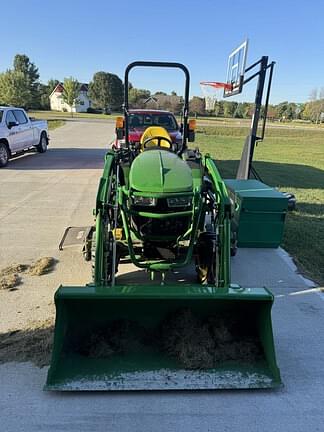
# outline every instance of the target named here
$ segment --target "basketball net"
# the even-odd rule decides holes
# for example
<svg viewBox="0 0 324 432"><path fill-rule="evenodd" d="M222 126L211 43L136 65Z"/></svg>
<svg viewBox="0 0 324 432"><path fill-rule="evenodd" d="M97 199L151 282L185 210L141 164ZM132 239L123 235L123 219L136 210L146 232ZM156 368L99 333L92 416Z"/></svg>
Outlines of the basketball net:
<svg viewBox="0 0 324 432"><path fill-rule="evenodd" d="M200 86L205 100L205 109L208 111L214 111L216 102L221 99L225 88L226 89L230 90L231 89L231 85L226 83L216 82L208 82L204 81L206 82L200 82Z"/></svg>

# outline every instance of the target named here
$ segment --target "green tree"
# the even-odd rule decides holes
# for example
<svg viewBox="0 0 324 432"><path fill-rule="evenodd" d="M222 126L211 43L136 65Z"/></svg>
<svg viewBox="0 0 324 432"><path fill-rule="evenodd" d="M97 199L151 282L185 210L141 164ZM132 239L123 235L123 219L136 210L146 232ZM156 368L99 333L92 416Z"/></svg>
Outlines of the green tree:
<svg viewBox="0 0 324 432"><path fill-rule="evenodd" d="M40 104L39 108L45 110L51 109L50 108L50 100L49 98L54 89L59 83L59 81L55 79L50 79L46 85L44 84L40 84L39 87L40 100Z"/></svg>
<svg viewBox="0 0 324 432"><path fill-rule="evenodd" d="M320 123L322 118L322 114L324 111L324 98L306 103L304 108L302 117L303 119L312 121L314 123Z"/></svg>
<svg viewBox="0 0 324 432"><path fill-rule="evenodd" d="M323 120L322 119L324 111L324 88L320 88L322 89L313 89L310 95L310 101L307 105L307 110L309 117L312 122L319 123Z"/></svg>
<svg viewBox="0 0 324 432"><path fill-rule="evenodd" d="M64 85L63 83L64 90L62 94L63 101L68 105L69 105L71 114L73 117L72 110L73 106L78 102L78 97L80 89L80 85L78 81L74 78L73 77L69 77L64 79Z"/></svg>
<svg viewBox="0 0 324 432"><path fill-rule="evenodd" d="M297 107L295 103L288 103L286 108L285 115L286 119L291 120L295 119L296 117L296 107Z"/></svg>
<svg viewBox="0 0 324 432"><path fill-rule="evenodd" d="M302 119L303 117L303 112L305 108L306 103L297 103L296 105L296 109L295 111L296 115L296 119Z"/></svg>
<svg viewBox="0 0 324 432"><path fill-rule="evenodd" d="M233 117L238 104L237 102L231 102L227 101L225 102L224 103L224 117L227 117L231 118Z"/></svg>
<svg viewBox="0 0 324 432"><path fill-rule="evenodd" d="M23 74L26 80L26 84L29 92L29 97L25 104L28 108L39 108L40 102L40 91L39 74L38 69L35 64L31 62L28 56L24 54L16 54L14 58L13 64L15 72L19 72Z"/></svg>
<svg viewBox="0 0 324 432"><path fill-rule="evenodd" d="M284 101L277 105L277 114L279 119L281 120L285 120L286 118L286 112L288 104L288 101Z"/></svg>
<svg viewBox="0 0 324 432"><path fill-rule="evenodd" d="M48 92L49 96L50 96L50 95L58 84L60 83L60 81L56 79L50 78L52 79L48 80L47 87Z"/></svg>
<svg viewBox="0 0 324 432"><path fill-rule="evenodd" d="M132 108L136 108L140 106L142 102L148 99L151 95L150 91L145 89L139 89L132 87L129 91L129 103Z"/></svg>
<svg viewBox="0 0 324 432"><path fill-rule="evenodd" d="M204 115L205 113L205 102L204 98L199 98L201 97L194 96L189 102L189 110L190 114Z"/></svg>
<svg viewBox="0 0 324 432"><path fill-rule="evenodd" d="M4 105L10 105L22 107L29 108L28 104L31 97L26 76L21 72L13 70L8 70L5 72L0 74L0 103Z"/></svg>
<svg viewBox="0 0 324 432"><path fill-rule="evenodd" d="M47 85L43 84L40 84L39 87L39 108L45 110L51 109L50 108L50 102L49 98L48 89Z"/></svg>
<svg viewBox="0 0 324 432"><path fill-rule="evenodd" d="M309 102L305 104L302 114L302 119L307 120L312 120L311 117L311 102Z"/></svg>
<svg viewBox="0 0 324 432"><path fill-rule="evenodd" d="M118 109L122 106L123 96L123 84L121 80L117 75L101 71L95 73L92 81L89 85L89 96L93 103L93 107L101 108L106 111L109 109Z"/></svg>
<svg viewBox="0 0 324 432"><path fill-rule="evenodd" d="M176 93L174 92L171 93L172 96L171 97L171 111L176 114L180 114L183 108L184 102L184 100L182 96L178 96L173 94L172 93Z"/></svg>
<svg viewBox="0 0 324 432"><path fill-rule="evenodd" d="M224 102L223 100L219 100L215 102L214 113L216 117L223 117L224 115Z"/></svg>
<svg viewBox="0 0 324 432"><path fill-rule="evenodd" d="M251 108L253 104L247 102L243 102L242 104L243 118L249 118L250 116Z"/></svg>
<svg viewBox="0 0 324 432"><path fill-rule="evenodd" d="M244 113L245 115L243 103L238 103L233 115L234 118L244 118Z"/></svg>

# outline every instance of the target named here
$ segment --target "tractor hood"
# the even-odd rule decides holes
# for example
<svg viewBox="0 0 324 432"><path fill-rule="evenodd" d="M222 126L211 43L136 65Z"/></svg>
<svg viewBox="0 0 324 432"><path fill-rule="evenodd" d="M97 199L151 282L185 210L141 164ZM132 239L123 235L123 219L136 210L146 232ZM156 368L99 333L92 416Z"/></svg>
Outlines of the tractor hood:
<svg viewBox="0 0 324 432"><path fill-rule="evenodd" d="M191 170L187 164L179 157L174 153L164 150L153 149L145 151L135 158L132 164L129 177L130 183L130 187L134 190L142 192L165 193L190 192L193 190L193 183Z"/></svg>

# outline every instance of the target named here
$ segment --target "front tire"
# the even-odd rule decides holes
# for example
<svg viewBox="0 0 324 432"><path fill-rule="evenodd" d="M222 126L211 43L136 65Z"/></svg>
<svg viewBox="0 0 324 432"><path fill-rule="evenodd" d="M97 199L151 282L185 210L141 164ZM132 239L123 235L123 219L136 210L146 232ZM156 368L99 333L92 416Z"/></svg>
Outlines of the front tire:
<svg viewBox="0 0 324 432"><path fill-rule="evenodd" d="M214 285L217 281L216 276L217 271L216 254L217 243L216 234L212 225L208 225L206 231L201 233L198 239L197 248L197 258L196 267L198 282L202 285L210 284Z"/></svg>
<svg viewBox="0 0 324 432"><path fill-rule="evenodd" d="M104 261L105 259L104 268L102 278L107 286L108 285L111 284L113 276L113 266L112 257L113 241L114 241L112 232L108 231L105 236L104 249L103 254L104 252ZM92 272L92 276L93 282L95 282L96 270L96 231L94 231L92 235L91 246L91 256ZM118 270L118 266L120 257L120 255L117 250L115 273L116 274Z"/></svg>
<svg viewBox="0 0 324 432"><path fill-rule="evenodd" d="M48 140L47 136L45 132L42 132L39 143L36 147L37 151L40 153L45 153L47 150Z"/></svg>
<svg viewBox="0 0 324 432"><path fill-rule="evenodd" d="M0 168L5 167L8 163L10 155L9 150L6 144L2 142L0 142Z"/></svg>

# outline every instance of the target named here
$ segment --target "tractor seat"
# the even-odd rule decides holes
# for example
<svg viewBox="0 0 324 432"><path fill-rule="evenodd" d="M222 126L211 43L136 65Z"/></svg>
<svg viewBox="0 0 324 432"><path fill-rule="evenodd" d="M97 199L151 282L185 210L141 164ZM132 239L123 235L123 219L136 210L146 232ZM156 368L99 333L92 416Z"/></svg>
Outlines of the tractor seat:
<svg viewBox="0 0 324 432"><path fill-rule="evenodd" d="M169 134L166 129L160 126L151 126L146 129L143 134L140 140L141 147L141 151L148 149L157 148L161 148L167 150L173 150L173 149L171 144L172 140ZM147 142L150 138L152 141Z"/></svg>

